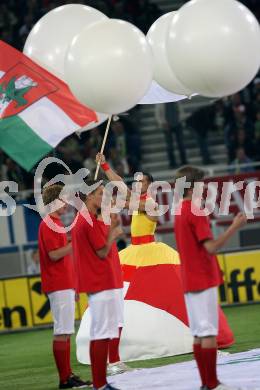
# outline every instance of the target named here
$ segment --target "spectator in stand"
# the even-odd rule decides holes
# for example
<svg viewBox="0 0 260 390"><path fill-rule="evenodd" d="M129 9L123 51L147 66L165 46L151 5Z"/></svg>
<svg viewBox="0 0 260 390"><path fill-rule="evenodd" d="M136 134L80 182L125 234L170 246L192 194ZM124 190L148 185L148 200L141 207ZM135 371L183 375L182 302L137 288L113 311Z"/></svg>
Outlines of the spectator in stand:
<svg viewBox="0 0 260 390"><path fill-rule="evenodd" d="M212 127L214 123L215 109L216 108L212 105L208 106L205 106L197 110L187 119L186 123L196 132L198 144L200 149L203 164L207 165L215 163L210 157L208 143L208 132Z"/></svg>
<svg viewBox="0 0 260 390"><path fill-rule="evenodd" d="M62 155L62 159L65 163L71 169L72 173L76 173L79 169L83 168L83 166L82 162L77 159L74 158L74 154L73 156L69 151L65 150L64 151Z"/></svg>
<svg viewBox="0 0 260 390"><path fill-rule="evenodd" d="M226 120L226 111L225 107L224 102L223 100L219 100L215 103L215 107L214 124L215 128L218 132L222 133L224 129Z"/></svg>
<svg viewBox="0 0 260 390"><path fill-rule="evenodd" d="M230 147L228 151L229 157L229 161L233 161L235 158L237 149L241 147L245 150L245 154L250 158L254 158L256 153L255 152L255 146L251 136L247 134L245 130L242 128L236 132L234 141L230 143Z"/></svg>
<svg viewBox="0 0 260 390"><path fill-rule="evenodd" d="M256 97L260 92L260 77L256 77L253 82L253 85L252 89L253 93L253 97Z"/></svg>
<svg viewBox="0 0 260 390"><path fill-rule="evenodd" d="M7 2L1 2L0 5L0 29L2 29L2 32L7 31L9 36L10 36L11 41L13 40L14 32L15 32L15 28L18 22L18 17L12 10L8 5Z"/></svg>
<svg viewBox="0 0 260 390"><path fill-rule="evenodd" d="M257 161L260 161L260 109L256 114L255 131L255 143L256 157Z"/></svg>
<svg viewBox="0 0 260 390"><path fill-rule="evenodd" d="M95 149L100 150L102 144L103 138L100 131L99 127L96 127L91 130L90 131L89 145L92 149L94 147Z"/></svg>
<svg viewBox="0 0 260 390"><path fill-rule="evenodd" d="M139 11L136 16L134 21L137 26L146 34L153 23L162 15L162 12L156 3L152 3L148 0L139 0Z"/></svg>
<svg viewBox="0 0 260 390"><path fill-rule="evenodd" d="M115 167L115 169L118 175L124 178L125 176L125 171L124 167L125 168L123 163L119 162Z"/></svg>
<svg viewBox="0 0 260 390"><path fill-rule="evenodd" d="M90 176L92 176L96 169L96 159L97 149L93 148L92 148L90 152L90 154L88 158L83 162L83 166L90 171Z"/></svg>
<svg viewBox="0 0 260 390"><path fill-rule="evenodd" d="M128 16L127 18L124 7L123 1L119 1L114 4L113 13L113 17L117 19L127 19L128 21Z"/></svg>
<svg viewBox="0 0 260 390"><path fill-rule="evenodd" d="M7 158L5 163L6 167L6 172L5 172L7 180L16 182L18 185L19 192L20 191L25 189L24 179L23 175L22 170L11 158Z"/></svg>
<svg viewBox="0 0 260 390"><path fill-rule="evenodd" d="M231 166L230 173L235 174L252 172L254 171L254 167L251 164L254 162L246 155L245 150L243 147L238 147L236 150L236 159L231 162ZM245 164L247 164L247 166L242 166Z"/></svg>
<svg viewBox="0 0 260 390"><path fill-rule="evenodd" d="M0 28L0 39L4 41L6 43L10 45L13 45L13 39L12 32L8 29L4 27Z"/></svg>
<svg viewBox="0 0 260 390"><path fill-rule="evenodd" d="M138 0L133 0L129 1L124 1L124 10L127 15L128 15L129 21L134 23L134 22L137 18L140 12L140 1Z"/></svg>
<svg viewBox="0 0 260 390"><path fill-rule="evenodd" d="M129 112L129 116L125 117L121 117L121 121L124 127L126 138L126 142L127 160L129 168L129 171L132 175L140 169L140 164L142 155L141 150L141 144L140 133L139 128L140 124L139 105Z"/></svg>
<svg viewBox="0 0 260 390"><path fill-rule="evenodd" d="M108 162L110 166L114 168L113 169L120 164L122 164L122 162L119 157L116 148L112 147L111 146L108 150Z"/></svg>
<svg viewBox="0 0 260 390"><path fill-rule="evenodd" d="M167 150L170 169L177 167L176 158L174 152L173 144L174 134L175 136L177 145L180 156L180 161L181 165L187 164L186 154L183 137L183 128L181 123L180 118L178 103L174 102L172 103L160 104L156 105L155 112L155 116L159 129L164 131Z"/></svg>
<svg viewBox="0 0 260 390"><path fill-rule="evenodd" d="M40 263L39 252L38 248L32 251L31 258L31 263L28 265L27 270L27 274L29 275L40 274Z"/></svg>
<svg viewBox="0 0 260 390"><path fill-rule="evenodd" d="M256 114L259 110L260 112L260 91L255 95L254 99L254 103L253 101L252 107L254 114L254 118L256 118Z"/></svg>
<svg viewBox="0 0 260 390"><path fill-rule="evenodd" d="M78 171L79 169L83 168L83 154L82 156L79 139L75 134L71 136L66 138L57 148L55 152L56 157L57 157L64 161L68 166L71 170L74 173Z"/></svg>
<svg viewBox="0 0 260 390"><path fill-rule="evenodd" d="M125 179L130 177L129 174L128 175L125 171L125 167L123 163L122 162L118 162L120 163L116 164L115 169L116 173L121 177Z"/></svg>
<svg viewBox="0 0 260 390"><path fill-rule="evenodd" d="M7 171L7 167L5 163L6 157L5 153L0 149L0 181L8 180L7 179L6 173Z"/></svg>
<svg viewBox="0 0 260 390"><path fill-rule="evenodd" d="M81 163L83 159L82 158L82 154L81 154L79 138L74 134L72 136L68 137L59 145L57 149L60 154L63 155L70 155L72 159Z"/></svg>
<svg viewBox="0 0 260 390"><path fill-rule="evenodd" d="M29 13L25 17L24 22L20 28L18 33L19 37L20 41L21 39L21 44L18 46L22 46L31 30L34 24L34 22L33 15Z"/></svg>
<svg viewBox="0 0 260 390"><path fill-rule="evenodd" d="M257 111L256 115L255 128L255 132L254 130L255 137L259 139L260 137L260 109L259 111Z"/></svg>
<svg viewBox="0 0 260 390"><path fill-rule="evenodd" d="M109 148L111 147L116 150L117 156L117 160L121 162L124 166L124 170L127 175L129 172L129 168L127 160L126 137L124 126L121 120L116 120L118 121L112 121L111 124L111 130L112 130L110 139L109 144Z"/></svg>
<svg viewBox="0 0 260 390"><path fill-rule="evenodd" d="M236 129L240 128L244 128L247 132L249 134L252 136L254 133L254 128L252 120L249 116L245 105L239 105L239 106L235 108L234 113L235 119L235 123Z"/></svg>
<svg viewBox="0 0 260 390"><path fill-rule="evenodd" d="M230 150L231 146L235 141L236 139L236 135L239 129L243 128L246 132L247 133L249 138L254 138L254 125L252 121L247 115L246 109L245 105L241 104L237 105L233 105L231 113L228 118L228 122L224 130L225 142L227 149ZM229 162L231 161L229 157Z"/></svg>
<svg viewBox="0 0 260 390"><path fill-rule="evenodd" d="M93 2L95 3L97 3L91 6L94 8L95 8L99 10L106 15L109 16L111 15L112 10L111 6L109 6L107 1L99 0L98 0ZM89 2L88 0L87 5L92 5L88 3L92 3L90 0Z"/></svg>
<svg viewBox="0 0 260 390"><path fill-rule="evenodd" d="M62 174L66 174L68 173L65 168L60 164L54 163L50 163L52 164L48 164L44 171L43 176L43 184L47 184L46 183L57 175ZM51 153L48 155L44 157L54 157L54 153ZM62 156L58 155L60 156L55 156L61 158L62 158ZM61 183L59 184L63 184L65 183Z"/></svg>

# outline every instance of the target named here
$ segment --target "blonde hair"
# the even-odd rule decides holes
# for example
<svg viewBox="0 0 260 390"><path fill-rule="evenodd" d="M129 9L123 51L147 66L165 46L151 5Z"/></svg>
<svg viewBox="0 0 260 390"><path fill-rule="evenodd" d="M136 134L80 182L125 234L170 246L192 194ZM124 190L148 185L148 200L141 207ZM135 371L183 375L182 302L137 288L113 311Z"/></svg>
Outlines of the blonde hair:
<svg viewBox="0 0 260 390"><path fill-rule="evenodd" d="M43 202L45 206L51 203L56 200L58 200L61 192L63 188L63 186L59 184L54 184L47 187L43 190L43 195L42 193L43 198Z"/></svg>
<svg viewBox="0 0 260 390"><path fill-rule="evenodd" d="M186 196L189 190L194 188L194 184L203 180L205 176L205 171L197 167L189 165L187 165L178 169L175 174L175 181L182 178L186 177L186 182L191 183L191 184L190 188L185 188L184 191L184 196Z"/></svg>

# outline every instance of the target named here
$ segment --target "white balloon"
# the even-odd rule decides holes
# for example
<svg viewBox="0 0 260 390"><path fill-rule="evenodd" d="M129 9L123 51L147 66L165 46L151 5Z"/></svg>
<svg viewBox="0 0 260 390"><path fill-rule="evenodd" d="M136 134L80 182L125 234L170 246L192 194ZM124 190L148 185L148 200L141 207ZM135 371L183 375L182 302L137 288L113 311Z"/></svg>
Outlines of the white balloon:
<svg viewBox="0 0 260 390"><path fill-rule="evenodd" d="M58 77L64 80L64 60L68 47L75 36L86 27L107 18L103 13L91 7L79 4L68 4L54 9L43 16L35 25L31 31L26 41L23 52L37 63Z"/></svg>
<svg viewBox="0 0 260 390"><path fill-rule="evenodd" d="M98 119L97 122L92 122L87 125L84 127L77 131L77 133L79 133L90 130L97 127L103 123L107 120L109 116L107 114L96 112L97 118Z"/></svg>
<svg viewBox="0 0 260 390"><path fill-rule="evenodd" d="M146 93L152 81L152 54L144 34L137 28L128 22L112 19L102 21L84 29L73 41L69 49L65 62L65 71L66 81L74 94L81 102L96 111L111 114L117 114L125 111L136 105Z"/></svg>
<svg viewBox="0 0 260 390"><path fill-rule="evenodd" d="M147 38L152 50L153 54L153 77L156 82L161 86L166 89L176 94L188 96L192 96L192 91L188 88L184 86L176 76L173 71L169 63L166 48L166 42L171 21L173 20L173 16L178 13L173 11L165 14L155 21L155 22L148 31Z"/></svg>
<svg viewBox="0 0 260 390"><path fill-rule="evenodd" d="M169 62L176 76L187 86L192 90L207 97L220 97L229 95L237 92L243 88L255 77L260 65L260 32L259 25L254 15L243 5L235 0L192 0L182 7L174 17L171 23L167 43L167 49Z"/></svg>

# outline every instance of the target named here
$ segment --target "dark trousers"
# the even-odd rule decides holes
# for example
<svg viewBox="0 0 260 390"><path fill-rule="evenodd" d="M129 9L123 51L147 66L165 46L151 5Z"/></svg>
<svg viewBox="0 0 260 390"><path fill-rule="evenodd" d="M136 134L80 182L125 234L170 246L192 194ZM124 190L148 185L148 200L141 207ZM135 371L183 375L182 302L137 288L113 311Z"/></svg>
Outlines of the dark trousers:
<svg viewBox="0 0 260 390"><path fill-rule="evenodd" d="M210 164L211 162L210 153L209 155L208 139L207 134L202 134L197 132L197 137L198 145L200 149L201 156L202 158L203 164Z"/></svg>
<svg viewBox="0 0 260 390"><path fill-rule="evenodd" d="M176 162L176 157L175 157L173 144L174 140L174 135L175 135L177 146L179 152L181 165L183 165L187 164L186 154L183 137L183 129L181 124L177 125L169 128L169 130L164 130L166 143L167 150L170 166L173 167L177 165Z"/></svg>

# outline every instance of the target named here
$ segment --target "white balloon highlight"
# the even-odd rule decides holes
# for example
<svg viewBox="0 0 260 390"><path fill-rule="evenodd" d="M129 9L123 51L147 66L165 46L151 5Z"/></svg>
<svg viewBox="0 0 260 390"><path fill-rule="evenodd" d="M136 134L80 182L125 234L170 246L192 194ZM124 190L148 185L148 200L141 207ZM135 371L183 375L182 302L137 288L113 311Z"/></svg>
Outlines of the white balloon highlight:
<svg viewBox="0 0 260 390"><path fill-rule="evenodd" d="M68 52L65 63L65 71L66 81L74 94L81 102L96 111L111 114L117 114L129 109L138 103L148 90L152 80L152 56L151 51L144 35L138 28L127 22L119 20L110 19L102 21L84 29L73 41Z"/></svg>
<svg viewBox="0 0 260 390"><path fill-rule="evenodd" d="M176 76L173 71L169 64L166 48L166 43L170 24L174 16L178 12L169 12L156 20L149 30L147 36L148 41L151 47L153 54L153 77L156 82L161 86L167 90L176 94L188 96L192 96L192 91L188 88L184 86Z"/></svg>
<svg viewBox="0 0 260 390"><path fill-rule="evenodd" d="M229 95L237 92L243 88L255 77L260 65L260 31L258 22L253 14L243 5L235 0L192 0L182 7L172 21L170 26L167 44L167 50L170 65L178 79L193 91L208 97L220 97Z"/></svg>
<svg viewBox="0 0 260 390"><path fill-rule="evenodd" d="M107 17L99 11L91 7L78 4L70 4L58 7L44 15L36 24L31 31L26 41L23 52L37 63L61 79L64 79L64 61L67 50L73 38L84 28L102 20L108 19Z"/></svg>

